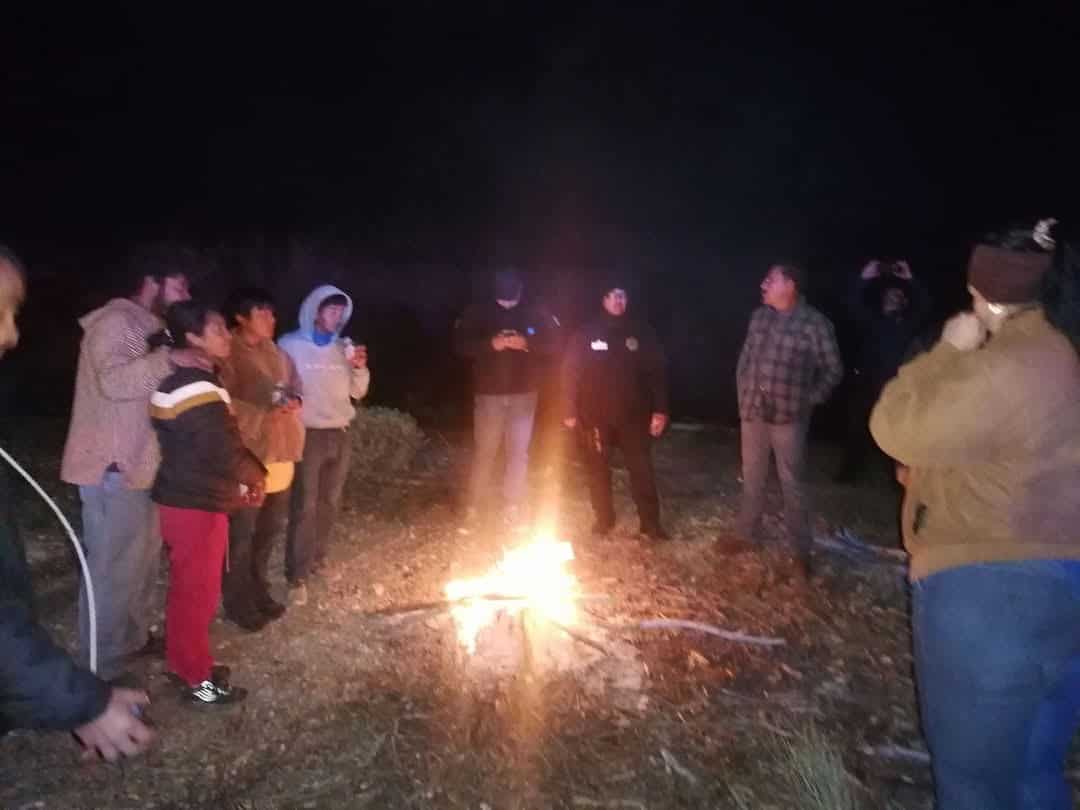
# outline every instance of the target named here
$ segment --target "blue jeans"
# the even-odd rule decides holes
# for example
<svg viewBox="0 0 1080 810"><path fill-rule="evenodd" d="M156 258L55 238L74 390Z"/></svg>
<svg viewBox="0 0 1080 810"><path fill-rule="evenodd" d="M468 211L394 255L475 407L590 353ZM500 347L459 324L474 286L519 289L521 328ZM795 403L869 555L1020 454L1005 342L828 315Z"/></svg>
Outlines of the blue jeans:
<svg viewBox="0 0 1080 810"><path fill-rule="evenodd" d="M470 477L468 497L470 505L478 505L484 498L484 493L490 482L499 446L504 443L506 462L503 490L505 503L510 506L520 506L525 499L528 459L537 401L537 392L510 395L476 395L474 399L474 455Z"/></svg>
<svg viewBox="0 0 1080 810"><path fill-rule="evenodd" d="M769 469L770 455L774 456L784 501L785 532L789 543L801 549L809 549L811 541L806 489L804 479L808 424L805 420L791 423L773 424L757 420L742 420L741 425L741 447L743 486L741 509L737 519L736 530L743 539L751 542L757 534L764 505L765 490Z"/></svg>
<svg viewBox="0 0 1080 810"><path fill-rule="evenodd" d="M933 763L938 810L1066 810L1072 807L1069 788L1064 778L1064 760L1080 718L1080 561L1026 561L1022 562L970 565L937 573L913 584L913 639L922 721Z"/></svg>
<svg viewBox="0 0 1080 810"><path fill-rule="evenodd" d="M123 486L121 472L106 472L100 485L78 487L82 504L83 544L94 590L97 631L98 675L107 680L123 672L126 656L140 649L147 641L153 615L153 596L159 569L162 544L157 506L151 501L149 490L130 490ZM79 612L80 660L84 666L89 665L89 617L86 590L84 586L80 589Z"/></svg>

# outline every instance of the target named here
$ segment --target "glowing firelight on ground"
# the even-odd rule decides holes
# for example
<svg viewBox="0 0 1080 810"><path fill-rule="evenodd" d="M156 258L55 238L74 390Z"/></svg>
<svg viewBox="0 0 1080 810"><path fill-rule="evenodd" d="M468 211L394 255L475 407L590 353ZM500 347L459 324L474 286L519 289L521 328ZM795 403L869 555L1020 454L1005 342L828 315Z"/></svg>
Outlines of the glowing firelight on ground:
<svg viewBox="0 0 1080 810"><path fill-rule="evenodd" d="M565 626L576 623L576 599L579 593L577 580L565 567L574 557L573 547L567 542L557 542L549 537L541 537L531 544L507 550L494 568L482 577L450 581L444 588L449 600L466 600L452 609L460 642L470 654L475 653L478 635L484 627L494 623L499 613L515 615L525 609L540 617ZM482 597L504 597L500 599L486 599Z"/></svg>

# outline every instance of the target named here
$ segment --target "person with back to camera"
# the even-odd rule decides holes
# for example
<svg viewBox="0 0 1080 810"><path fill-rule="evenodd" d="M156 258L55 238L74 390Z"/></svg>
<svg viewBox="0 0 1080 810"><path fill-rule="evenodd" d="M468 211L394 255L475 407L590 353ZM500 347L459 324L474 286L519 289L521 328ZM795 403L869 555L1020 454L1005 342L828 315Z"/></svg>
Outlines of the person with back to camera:
<svg viewBox="0 0 1080 810"><path fill-rule="evenodd" d="M183 682L192 706L235 703L246 697L246 690L231 685L229 667L215 666L210 649L209 628L221 596L222 571L228 540L228 515L235 509L261 503L267 470L245 446L230 408L230 397L215 372L215 363L229 356L232 338L221 315L196 301L176 303L166 313L167 331L175 347L194 349L193 365L180 368L165 379L151 397L151 418L161 446L162 459L151 495L159 507L162 537L169 553L170 570L166 609L166 660L171 672Z"/></svg>
<svg viewBox="0 0 1080 810"><path fill-rule="evenodd" d="M904 541L911 558L914 657L923 728L932 758L937 806L942 810L1066 809L1072 806L1063 766L1080 716L1080 362L1080 255L1075 244L1057 238L1054 219L985 236L972 250L966 277L975 306L947 321L937 345L901 368L897 377L887 384L871 415L870 430L881 448L908 469L902 519Z"/></svg>

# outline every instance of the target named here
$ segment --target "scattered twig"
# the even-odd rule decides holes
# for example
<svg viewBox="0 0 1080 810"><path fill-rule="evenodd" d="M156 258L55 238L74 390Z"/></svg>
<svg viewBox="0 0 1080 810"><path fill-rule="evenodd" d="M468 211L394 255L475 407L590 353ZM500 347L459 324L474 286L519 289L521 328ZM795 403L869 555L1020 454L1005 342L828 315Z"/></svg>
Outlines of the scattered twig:
<svg viewBox="0 0 1080 810"><path fill-rule="evenodd" d="M595 800L582 796L574 796L573 805L577 807L620 808L631 808L631 810L647 810L647 806L643 801L635 799L621 799Z"/></svg>
<svg viewBox="0 0 1080 810"><path fill-rule="evenodd" d="M502 603L519 603L529 601L529 597L521 595L503 594L482 594L484 595L467 596L456 599L446 599L389 607L367 612L363 615L374 617L386 617L404 614L428 612L451 609L458 606L482 601ZM606 595L581 595L568 598L578 602L595 601L602 601L611 598Z"/></svg>
<svg viewBox="0 0 1080 810"><path fill-rule="evenodd" d="M561 623L547 616L546 621L563 632L571 638L602 653L609 658L611 654L607 648L584 635Z"/></svg>
<svg viewBox="0 0 1080 810"><path fill-rule="evenodd" d="M673 754L665 748L661 748L660 753L666 769L669 772L674 772L691 784L695 786L699 783L699 779L691 770L679 763Z"/></svg>
<svg viewBox="0 0 1080 810"><path fill-rule="evenodd" d="M828 549L842 551L855 550L875 557L887 559L897 563L906 564L908 557L908 553L900 549L888 548L869 543L847 528L840 528L831 537L821 536L814 536L814 543Z"/></svg>
<svg viewBox="0 0 1080 810"><path fill-rule="evenodd" d="M710 624L690 620L672 619L654 619L639 622L636 627L644 629L694 630L725 639L733 642L761 646L780 646L786 644L786 640L778 637L753 636L737 631L725 630Z"/></svg>
<svg viewBox="0 0 1080 810"><path fill-rule="evenodd" d="M876 746L865 745L860 748L861 752L868 755L886 759L901 760L928 766L932 760L929 753L893 744L885 744Z"/></svg>

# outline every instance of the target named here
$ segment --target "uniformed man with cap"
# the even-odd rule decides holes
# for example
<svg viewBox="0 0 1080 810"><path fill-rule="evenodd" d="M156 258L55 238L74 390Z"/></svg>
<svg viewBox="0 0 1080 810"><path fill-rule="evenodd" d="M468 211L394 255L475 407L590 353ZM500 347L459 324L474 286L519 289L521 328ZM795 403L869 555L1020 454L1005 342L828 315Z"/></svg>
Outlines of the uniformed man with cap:
<svg viewBox="0 0 1080 810"><path fill-rule="evenodd" d="M564 424L570 428L580 427L584 441L589 490L595 521L592 530L596 536L606 535L615 527L616 517L612 500L610 459L614 445L620 446L630 477L632 495L637 509L641 533L652 540L668 539L660 521L660 509L651 456L651 441L662 434L668 423L668 400L665 359L654 331L646 323L627 315L629 300L626 281L615 275L602 284L602 312L583 326L569 342L563 368Z"/></svg>

